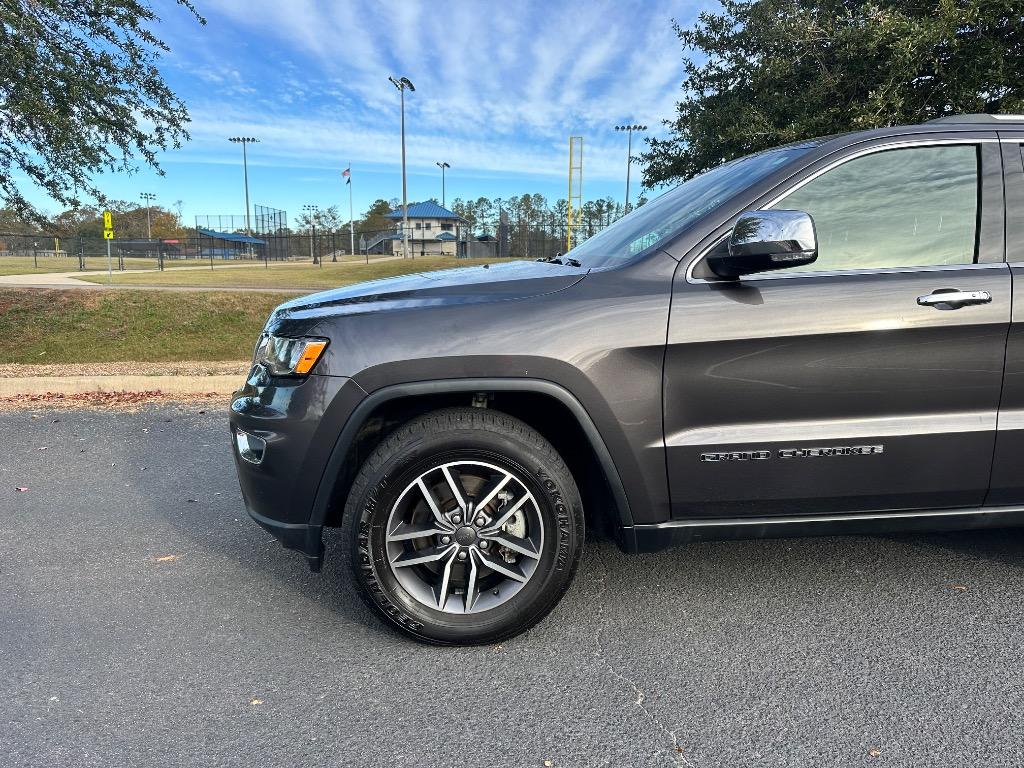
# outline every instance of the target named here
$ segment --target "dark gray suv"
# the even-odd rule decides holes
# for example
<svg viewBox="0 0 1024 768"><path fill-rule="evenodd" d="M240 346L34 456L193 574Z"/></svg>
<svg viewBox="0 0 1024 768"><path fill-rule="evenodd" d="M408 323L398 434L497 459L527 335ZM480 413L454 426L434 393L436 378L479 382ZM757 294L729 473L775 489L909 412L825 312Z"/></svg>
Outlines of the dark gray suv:
<svg viewBox="0 0 1024 768"><path fill-rule="evenodd" d="M1024 523L1024 209L1024 118L978 115L807 141L736 160L680 185L553 261L504 263L382 280L296 299L276 309L261 336L248 380L231 401L231 425L241 486L252 517L319 570L324 526L340 526L359 590L385 620L421 641L450 644L492 642L514 635L541 619L567 590L579 561L586 523L604 529L629 551L646 551L697 539L1002 526Z"/></svg>

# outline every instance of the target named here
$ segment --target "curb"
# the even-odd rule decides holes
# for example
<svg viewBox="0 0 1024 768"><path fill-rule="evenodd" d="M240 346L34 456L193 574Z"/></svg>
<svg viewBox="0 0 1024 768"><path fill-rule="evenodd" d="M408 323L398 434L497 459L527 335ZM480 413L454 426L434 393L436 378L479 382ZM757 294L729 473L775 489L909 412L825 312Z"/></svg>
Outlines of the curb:
<svg viewBox="0 0 1024 768"><path fill-rule="evenodd" d="M170 375L139 375L0 378L0 398L23 395L41 395L49 393L72 394L122 392L144 392L159 391L166 394L231 394L244 383L245 374L237 375L192 376Z"/></svg>

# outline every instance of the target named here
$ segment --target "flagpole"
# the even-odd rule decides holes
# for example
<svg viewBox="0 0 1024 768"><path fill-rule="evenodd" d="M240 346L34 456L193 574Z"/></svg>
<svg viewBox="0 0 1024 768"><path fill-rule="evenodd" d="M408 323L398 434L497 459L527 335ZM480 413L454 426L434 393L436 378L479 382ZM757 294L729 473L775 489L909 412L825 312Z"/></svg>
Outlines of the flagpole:
<svg viewBox="0 0 1024 768"><path fill-rule="evenodd" d="M353 196L351 170L351 162L348 167L349 173L347 180L347 184L349 188L350 216L350 250L353 255L355 255L354 221L353 206ZM368 262L368 254L367 256L367 264Z"/></svg>

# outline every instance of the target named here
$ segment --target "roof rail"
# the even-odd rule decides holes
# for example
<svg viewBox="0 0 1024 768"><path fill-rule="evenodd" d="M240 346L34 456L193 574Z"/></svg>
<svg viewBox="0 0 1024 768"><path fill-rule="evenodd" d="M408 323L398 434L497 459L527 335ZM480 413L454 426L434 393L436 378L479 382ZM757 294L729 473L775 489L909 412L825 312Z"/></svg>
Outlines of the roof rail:
<svg viewBox="0 0 1024 768"><path fill-rule="evenodd" d="M975 113L971 114L951 115L926 121L926 124L946 123L963 124L967 123L992 124L1002 122L1024 122L1024 115L996 114Z"/></svg>

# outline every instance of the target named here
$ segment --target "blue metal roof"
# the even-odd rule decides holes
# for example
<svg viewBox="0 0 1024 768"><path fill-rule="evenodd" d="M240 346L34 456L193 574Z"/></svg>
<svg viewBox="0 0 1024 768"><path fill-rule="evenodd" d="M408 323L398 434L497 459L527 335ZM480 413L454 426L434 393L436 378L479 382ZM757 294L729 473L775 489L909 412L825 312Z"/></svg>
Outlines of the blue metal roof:
<svg viewBox="0 0 1024 768"><path fill-rule="evenodd" d="M242 234L229 233L212 230L197 228L197 232L203 236L214 238L231 242L247 243L261 245L266 244L264 240Z"/></svg>
<svg viewBox="0 0 1024 768"><path fill-rule="evenodd" d="M432 201L417 203L408 205L408 216L411 218L428 218L461 220L460 216ZM403 216L401 207L386 215L387 218L401 220Z"/></svg>
<svg viewBox="0 0 1024 768"><path fill-rule="evenodd" d="M440 241L454 241L457 239L455 235L450 232L440 232L435 238Z"/></svg>

